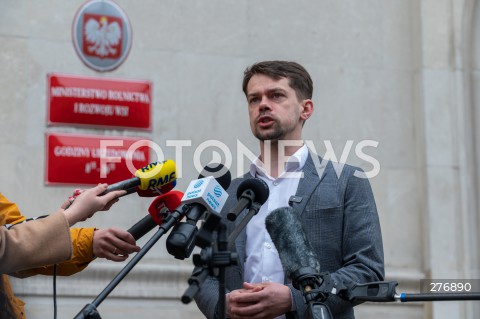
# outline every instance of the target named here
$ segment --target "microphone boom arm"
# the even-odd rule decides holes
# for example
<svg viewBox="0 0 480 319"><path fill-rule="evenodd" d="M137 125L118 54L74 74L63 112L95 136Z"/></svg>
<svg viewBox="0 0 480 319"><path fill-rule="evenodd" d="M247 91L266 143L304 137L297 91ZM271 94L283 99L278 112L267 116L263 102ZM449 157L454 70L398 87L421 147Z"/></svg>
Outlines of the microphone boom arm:
<svg viewBox="0 0 480 319"><path fill-rule="evenodd" d="M253 202L247 214L228 237L228 250L232 250L234 243L235 245L235 240L247 225L252 218L257 214L260 209L262 204L261 204L257 202Z"/></svg>
<svg viewBox="0 0 480 319"><path fill-rule="evenodd" d="M353 302L363 301L380 302L387 302L398 301L402 302L423 301L451 301L474 300L480 300L480 292L468 292L434 293L411 293L407 294L405 293L397 294L395 289L398 284L396 281L382 281L378 282L374 282L363 284L355 284L344 291L343 298Z"/></svg>
<svg viewBox="0 0 480 319"><path fill-rule="evenodd" d="M95 298L91 304L87 304L73 319L101 319L96 309L114 289L128 274L133 268L155 244L156 242L178 222L184 217L187 212L185 205L182 205L180 211L176 210L167 216L167 217L157 231L130 261L114 278L100 294Z"/></svg>
<svg viewBox="0 0 480 319"><path fill-rule="evenodd" d="M336 284L330 280L328 273L318 275L312 274L305 275L296 279L297 283L292 284L298 285L298 281L307 278L319 278L323 281L320 288L304 291L304 297L306 301L311 300L325 300L331 294L337 295L343 299L351 302L355 305L365 302L393 302L397 301L401 302L430 301L455 301L480 300L480 292L467 292L423 293L397 293L396 288L399 282L393 281L382 281L359 284Z"/></svg>
<svg viewBox="0 0 480 319"><path fill-rule="evenodd" d="M238 197L239 203L237 209L232 211L227 214L227 219L231 221L235 221L238 215L247 207L248 207L254 203L255 197L255 193L251 190L248 189L243 192L239 198Z"/></svg>

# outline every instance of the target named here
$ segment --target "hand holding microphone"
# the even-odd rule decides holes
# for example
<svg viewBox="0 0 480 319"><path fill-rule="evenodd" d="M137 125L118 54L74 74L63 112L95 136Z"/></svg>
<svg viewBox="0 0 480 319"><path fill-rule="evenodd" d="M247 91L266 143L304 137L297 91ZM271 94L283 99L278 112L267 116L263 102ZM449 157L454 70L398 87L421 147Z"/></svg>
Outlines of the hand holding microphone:
<svg viewBox="0 0 480 319"><path fill-rule="evenodd" d="M139 196L146 197L151 197L163 194L173 189L176 183L176 166L174 160L164 160L166 161L150 163L146 166L139 169L135 172L135 177L109 185L100 195L104 195L114 191L122 190L123 192L118 197L127 195L136 192ZM73 196L69 196L69 202L66 203L61 207L66 210L70 207L78 194L76 190Z"/></svg>
<svg viewBox="0 0 480 319"><path fill-rule="evenodd" d="M71 205L68 210L65 207L64 213L70 226L72 226L77 222L86 220L99 210L107 210L117 201L119 196L123 195L126 191L119 190L110 192L105 195L105 191L107 188L107 184L100 184L95 187L82 192Z"/></svg>
<svg viewBox="0 0 480 319"><path fill-rule="evenodd" d="M140 251L140 247L136 245L135 240L132 235L122 229L111 227L104 229L95 229L92 242L93 244L93 255L98 258L105 258L105 259L117 262L122 262L128 258L129 254Z"/></svg>

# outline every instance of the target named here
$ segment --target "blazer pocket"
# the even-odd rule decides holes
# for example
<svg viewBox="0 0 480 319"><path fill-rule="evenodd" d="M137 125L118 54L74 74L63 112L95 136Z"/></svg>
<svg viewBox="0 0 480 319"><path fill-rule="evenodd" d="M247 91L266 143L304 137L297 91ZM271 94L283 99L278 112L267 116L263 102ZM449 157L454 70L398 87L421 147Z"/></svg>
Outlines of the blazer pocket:
<svg viewBox="0 0 480 319"><path fill-rule="evenodd" d="M341 257L343 234L343 207L333 207L329 208L309 209L305 210L301 218L303 227L306 235L312 247L323 262L326 260L336 260Z"/></svg>
<svg viewBox="0 0 480 319"><path fill-rule="evenodd" d="M338 207L320 208L306 208L303 215L302 214L302 219L309 220L328 219L332 219L342 218L343 221L343 207L339 206Z"/></svg>
<svg viewBox="0 0 480 319"><path fill-rule="evenodd" d="M339 231L341 232L343 225L343 207L335 207L331 208L306 210L302 217L304 229L308 236L310 234L316 237L320 235L322 239L336 239Z"/></svg>

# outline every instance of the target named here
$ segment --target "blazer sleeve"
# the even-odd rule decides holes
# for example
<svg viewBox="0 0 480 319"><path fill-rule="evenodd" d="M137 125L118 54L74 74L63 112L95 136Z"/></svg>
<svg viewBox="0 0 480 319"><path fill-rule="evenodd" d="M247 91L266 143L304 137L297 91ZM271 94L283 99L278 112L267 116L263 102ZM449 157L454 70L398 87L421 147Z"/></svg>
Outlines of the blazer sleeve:
<svg viewBox="0 0 480 319"><path fill-rule="evenodd" d="M57 264L56 274L62 276L68 276L74 274L83 270L91 261L95 259L93 255L93 237L95 228L70 228L70 235L73 249L72 258L65 262ZM4 195L0 193L0 225L15 224L25 221L26 217L22 215L18 207L15 203L9 201ZM9 274L12 276L20 278L24 278L36 275L53 275L54 271L53 265L50 265L21 271Z"/></svg>
<svg viewBox="0 0 480 319"><path fill-rule="evenodd" d="M347 182L344 195L344 229L342 242L343 258L344 263L343 267L332 273L331 276L335 282L342 282L347 285L351 285L357 283L366 283L384 280L384 256L381 229L379 218L372 190L368 179L366 178L350 175ZM357 172L363 172L359 168Z"/></svg>
<svg viewBox="0 0 480 319"><path fill-rule="evenodd" d="M47 217L40 219L31 221L16 225L8 229L5 227L0 227L0 273L10 273L65 261L70 259L72 255L72 246L68 222L63 212L60 210Z"/></svg>
<svg viewBox="0 0 480 319"><path fill-rule="evenodd" d="M372 190L368 179L355 176L354 171L362 172L359 168L345 166L336 186L342 214L342 222L339 227L340 231L334 236L325 236L323 244L317 252L321 257L320 264L325 266L333 262L329 268L337 268L330 272L331 279L337 283L342 283L349 286L355 283L366 283L384 280L384 259L381 229L377 210ZM334 316L341 314L346 318L353 318L353 304L335 295L332 295L324 301ZM303 318L307 309L302 299L302 295L296 291L295 300L297 307L298 318ZM304 225L310 238L314 237L318 229L311 228L308 223ZM332 252L338 251L340 255L334 261L325 255L325 251ZM323 224L327 223L332 216L321 220ZM323 229L322 232L326 233L335 231L331 229Z"/></svg>

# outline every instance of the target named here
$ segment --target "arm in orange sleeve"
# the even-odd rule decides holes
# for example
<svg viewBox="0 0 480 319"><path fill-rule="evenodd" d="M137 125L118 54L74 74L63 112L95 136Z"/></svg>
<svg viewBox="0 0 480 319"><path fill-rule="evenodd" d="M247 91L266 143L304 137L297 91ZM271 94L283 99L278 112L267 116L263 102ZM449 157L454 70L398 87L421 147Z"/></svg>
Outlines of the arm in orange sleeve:
<svg viewBox="0 0 480 319"><path fill-rule="evenodd" d="M87 267L89 263L95 259L93 252L93 237L95 228L71 228L70 231L72 241L73 251L72 259L68 261L57 264L57 275L62 276L69 276L81 271ZM54 271L54 266L51 265L9 274L15 277L24 278L36 275L53 275Z"/></svg>
<svg viewBox="0 0 480 319"><path fill-rule="evenodd" d="M26 218L20 212L17 205L14 203L9 201L4 195L0 193L0 226L6 225L9 224L16 224L16 223L24 221Z"/></svg>

